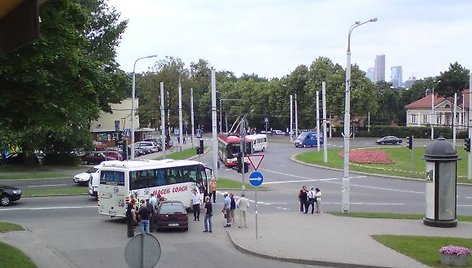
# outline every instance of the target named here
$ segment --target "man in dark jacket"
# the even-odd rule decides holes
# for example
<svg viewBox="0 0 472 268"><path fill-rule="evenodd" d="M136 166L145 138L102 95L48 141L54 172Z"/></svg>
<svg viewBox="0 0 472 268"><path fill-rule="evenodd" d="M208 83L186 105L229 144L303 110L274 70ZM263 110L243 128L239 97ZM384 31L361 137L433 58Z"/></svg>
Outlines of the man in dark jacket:
<svg viewBox="0 0 472 268"><path fill-rule="evenodd" d="M306 186L302 186L302 189L300 189L299 196L300 208L300 212L304 213L308 210L308 206L307 201L308 201L307 194Z"/></svg>
<svg viewBox="0 0 472 268"><path fill-rule="evenodd" d="M150 231L149 226L150 228L149 221L152 211L148 207L146 204L145 200L141 200L141 205L139 209L138 213L140 217L140 229L142 234L146 233L150 233Z"/></svg>

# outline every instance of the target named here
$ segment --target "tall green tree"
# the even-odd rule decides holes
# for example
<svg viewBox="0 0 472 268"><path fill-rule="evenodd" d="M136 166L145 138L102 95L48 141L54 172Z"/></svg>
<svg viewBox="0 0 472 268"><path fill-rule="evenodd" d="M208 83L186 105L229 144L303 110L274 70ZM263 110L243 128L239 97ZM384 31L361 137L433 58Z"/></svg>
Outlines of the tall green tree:
<svg viewBox="0 0 472 268"><path fill-rule="evenodd" d="M437 85L435 89L435 93L441 96L448 98L454 96L454 93L459 93L464 89L468 87L469 75L470 71L462 66L457 62L451 63L448 70L444 72L441 72L437 79Z"/></svg>
<svg viewBox="0 0 472 268"><path fill-rule="evenodd" d="M90 146L89 122L97 117L100 110L109 110L109 102L118 101L126 89L128 78L118 67L114 59L116 47L127 22L118 22L118 16L113 9L108 9L105 1L92 1L56 0L46 2L39 8L42 21L40 25L40 38L33 43L0 57L0 90L2 98L0 100L0 127L3 140L9 139L4 143L19 145L26 155L31 156L33 151L39 149L45 151L49 157L56 155L69 154L72 148ZM107 20L102 18L108 14L113 14ZM114 33L108 34L114 28Z"/></svg>

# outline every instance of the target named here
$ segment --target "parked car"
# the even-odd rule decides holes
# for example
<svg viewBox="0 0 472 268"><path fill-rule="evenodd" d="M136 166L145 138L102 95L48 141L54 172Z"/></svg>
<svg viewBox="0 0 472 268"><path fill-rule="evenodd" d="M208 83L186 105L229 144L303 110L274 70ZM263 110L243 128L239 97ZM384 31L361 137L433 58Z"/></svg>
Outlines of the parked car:
<svg viewBox="0 0 472 268"><path fill-rule="evenodd" d="M12 204L10 203L18 200L21 198L22 192L20 189L12 186L4 186L0 185L0 205L5 206Z"/></svg>
<svg viewBox="0 0 472 268"><path fill-rule="evenodd" d="M84 186L89 185L89 181L95 177L99 178L99 175L101 164L93 167L84 172L74 175L73 180L73 182Z"/></svg>
<svg viewBox="0 0 472 268"><path fill-rule="evenodd" d="M103 152L109 159L106 160L114 160L123 161L123 155L118 151L112 151L108 150Z"/></svg>
<svg viewBox="0 0 472 268"><path fill-rule="evenodd" d="M271 130L270 133L272 135L285 135L286 133L284 131L280 130Z"/></svg>
<svg viewBox="0 0 472 268"><path fill-rule="evenodd" d="M146 154L157 152L161 150L161 147L151 141L138 141L140 142L136 142L134 147L137 148L144 150Z"/></svg>
<svg viewBox="0 0 472 268"><path fill-rule="evenodd" d="M396 144L400 144L402 143L402 139L395 136L386 136L379 139L375 142L380 145L387 144L391 144L395 145Z"/></svg>
<svg viewBox="0 0 472 268"><path fill-rule="evenodd" d="M93 165L99 164L104 161L115 160L119 160L119 161L123 160L123 156L118 152L114 151L92 151L94 152L89 152L85 154L82 158L83 162L86 164L95 164Z"/></svg>
<svg viewBox="0 0 472 268"><path fill-rule="evenodd" d="M178 201L161 201L158 208L156 213L152 219L153 223L152 226L154 226L158 229L177 229L185 231L188 231L188 217L186 209L182 202Z"/></svg>

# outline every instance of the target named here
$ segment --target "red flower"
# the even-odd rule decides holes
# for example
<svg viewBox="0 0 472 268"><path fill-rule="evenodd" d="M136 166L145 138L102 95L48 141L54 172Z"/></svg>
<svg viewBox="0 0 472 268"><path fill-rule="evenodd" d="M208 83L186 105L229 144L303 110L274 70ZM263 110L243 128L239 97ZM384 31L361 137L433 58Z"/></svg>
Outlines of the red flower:
<svg viewBox="0 0 472 268"><path fill-rule="evenodd" d="M389 154L383 151L375 150L370 150L360 149L358 150L350 150L350 154L349 158L351 162L360 163L367 163L388 164L392 164L394 163L390 158ZM341 151L337 154L342 158L343 158L343 151Z"/></svg>

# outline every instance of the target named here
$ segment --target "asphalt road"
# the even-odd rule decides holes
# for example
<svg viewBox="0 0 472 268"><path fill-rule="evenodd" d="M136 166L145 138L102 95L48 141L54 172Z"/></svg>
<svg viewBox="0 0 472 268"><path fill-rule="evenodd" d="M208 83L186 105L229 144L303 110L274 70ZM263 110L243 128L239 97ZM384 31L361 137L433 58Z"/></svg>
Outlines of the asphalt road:
<svg viewBox="0 0 472 268"><path fill-rule="evenodd" d="M90 196L73 196L69 197L23 198L12 206L0 208L0 220L19 223L29 229L42 241L56 250L75 267L126 267L123 256L124 249L128 239L125 234L126 228L123 222L98 215L96 203ZM323 210L341 210L341 187L342 171L327 170L303 165L288 160L289 156L304 150L314 150L309 148L295 148L287 142L273 142L270 146L259 170L265 175L264 184L270 187L271 191L257 191L257 213L282 213L298 210L297 194L302 185L319 187L323 193ZM190 232L169 232L157 233L162 249L162 257L157 267L305 267L301 265L282 263L250 256L236 251L227 239L223 226L223 217L214 216L214 234L202 234L202 223L190 221ZM425 182L384 178L351 173L351 211L378 211L412 213L425 213ZM458 186L458 214L472 215L472 187ZM61 180L41 180L46 187L58 187L62 184L73 184L71 178ZM242 175L222 167L219 175L241 181ZM252 202L249 222L254 224L255 191L248 191L247 195ZM210 153L202 157L202 162L209 162ZM222 200L219 195L215 212L221 205ZM37 182L29 183L25 181L26 185L38 185ZM248 174L244 174L246 182ZM263 234L264 230L258 230Z"/></svg>

